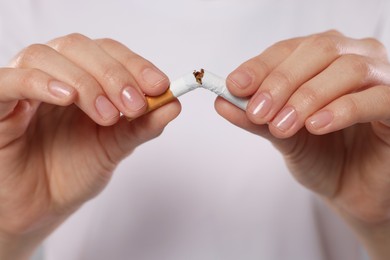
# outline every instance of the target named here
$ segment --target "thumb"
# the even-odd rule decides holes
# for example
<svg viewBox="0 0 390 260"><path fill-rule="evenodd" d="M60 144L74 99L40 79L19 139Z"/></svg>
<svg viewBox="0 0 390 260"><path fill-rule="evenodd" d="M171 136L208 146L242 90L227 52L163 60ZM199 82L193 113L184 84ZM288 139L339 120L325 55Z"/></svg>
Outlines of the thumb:
<svg viewBox="0 0 390 260"><path fill-rule="evenodd" d="M263 137L274 143L280 144L285 143L289 139L278 139L273 136L268 129L268 124L255 124L251 121L250 121L246 115L246 112L238 108L234 105L224 99L220 97L216 98L214 106L218 114L227 120L231 123L247 131L252 133Z"/></svg>
<svg viewBox="0 0 390 260"><path fill-rule="evenodd" d="M178 116L181 110L181 104L176 100L163 106L152 112L142 116L129 122L123 116L118 123L110 127L106 127L102 128L101 137L101 141L107 152L110 158L114 162L118 162L127 156L138 146L146 142L159 136L167 125L170 122Z"/></svg>
<svg viewBox="0 0 390 260"><path fill-rule="evenodd" d="M295 135L289 138L285 139L281 139L277 138L270 133L268 126L268 124L255 124L247 118L246 112L238 108L234 105L222 98L218 97L215 102L215 108L218 114L233 124L247 131L265 138L271 142L281 153L285 155L289 153L294 147L297 141L298 135Z"/></svg>

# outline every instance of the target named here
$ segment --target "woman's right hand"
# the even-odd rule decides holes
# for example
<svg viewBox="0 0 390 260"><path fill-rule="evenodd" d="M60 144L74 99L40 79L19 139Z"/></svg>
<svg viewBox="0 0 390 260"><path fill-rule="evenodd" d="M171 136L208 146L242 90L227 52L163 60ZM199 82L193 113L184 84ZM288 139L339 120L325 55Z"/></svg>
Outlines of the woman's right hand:
<svg viewBox="0 0 390 260"><path fill-rule="evenodd" d="M55 39L44 45L38 44L32 45L21 51L11 63L10 67L0 69L0 259L26 259L34 248L59 224L86 201L101 191L108 182L114 169L120 161L139 145L159 135L165 126L180 113L180 104L176 101L130 123L119 114L133 118L142 114L146 108L144 94L152 96L162 94L168 87L169 79L152 64L116 41L108 39L94 40L79 34L72 34L67 36Z"/></svg>

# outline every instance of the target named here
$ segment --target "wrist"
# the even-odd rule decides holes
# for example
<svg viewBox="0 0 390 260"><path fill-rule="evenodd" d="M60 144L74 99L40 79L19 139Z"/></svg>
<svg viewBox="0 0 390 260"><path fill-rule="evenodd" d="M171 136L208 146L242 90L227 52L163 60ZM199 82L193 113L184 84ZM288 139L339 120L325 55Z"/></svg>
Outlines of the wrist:
<svg viewBox="0 0 390 260"><path fill-rule="evenodd" d="M42 241L39 236L33 235L19 236L0 233L0 259L5 260L28 260L39 245Z"/></svg>
<svg viewBox="0 0 390 260"><path fill-rule="evenodd" d="M363 223L355 220L351 222L354 229L357 233L362 243L366 249L369 255L371 260L385 260L390 259L390 222L386 223L376 224L369 223L371 224Z"/></svg>
<svg viewBox="0 0 390 260"><path fill-rule="evenodd" d="M51 220L43 221L46 223L39 225L32 229L26 230L22 229L12 230L0 230L0 260L28 260L32 256L35 251L48 235L59 225L66 219L66 216L61 216L55 221Z"/></svg>
<svg viewBox="0 0 390 260"><path fill-rule="evenodd" d="M343 217L356 234L359 239L369 255L371 260L385 260L390 259L390 219L385 221L384 217L381 221L366 221L354 217L339 210L339 211Z"/></svg>

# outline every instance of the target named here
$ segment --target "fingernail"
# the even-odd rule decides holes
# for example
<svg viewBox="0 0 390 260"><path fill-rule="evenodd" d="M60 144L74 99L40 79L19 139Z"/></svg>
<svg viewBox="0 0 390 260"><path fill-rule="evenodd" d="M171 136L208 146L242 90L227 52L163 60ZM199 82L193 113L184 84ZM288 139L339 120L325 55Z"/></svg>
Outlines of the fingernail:
<svg viewBox="0 0 390 260"><path fill-rule="evenodd" d="M135 88L131 87L126 87L122 92L122 99L126 107L130 110L135 112L143 108L146 104L144 99L141 95Z"/></svg>
<svg viewBox="0 0 390 260"><path fill-rule="evenodd" d="M68 97L72 95L74 93L75 89L62 82L56 81L50 81L48 85L48 90L49 88L50 93L59 98Z"/></svg>
<svg viewBox="0 0 390 260"><path fill-rule="evenodd" d="M273 125L281 131L284 132L288 130L292 127L296 120L297 116L296 110L292 107L286 107L279 113L273 121Z"/></svg>
<svg viewBox="0 0 390 260"><path fill-rule="evenodd" d="M106 97L101 95L102 96L98 96L95 102L95 105L98 112L104 120L109 120L118 116L118 111L112 103Z"/></svg>
<svg viewBox="0 0 390 260"><path fill-rule="evenodd" d="M234 71L231 75L230 73L229 79L233 84L242 89L249 87L252 82L252 76L250 75L246 72L238 70L239 71Z"/></svg>
<svg viewBox="0 0 390 260"><path fill-rule="evenodd" d="M248 108L248 112L254 116L261 118L262 117L266 116L270 110L272 105L272 100L271 95L267 93L261 92L251 101Z"/></svg>
<svg viewBox="0 0 390 260"><path fill-rule="evenodd" d="M162 73L154 69L148 68L147 68L142 72L142 76L145 82L149 84L152 87L156 86L161 82L167 79Z"/></svg>
<svg viewBox="0 0 390 260"><path fill-rule="evenodd" d="M324 127L328 125L332 122L334 117L332 112L325 110L324 110L315 114L311 117L309 119L309 124L315 129L319 129Z"/></svg>

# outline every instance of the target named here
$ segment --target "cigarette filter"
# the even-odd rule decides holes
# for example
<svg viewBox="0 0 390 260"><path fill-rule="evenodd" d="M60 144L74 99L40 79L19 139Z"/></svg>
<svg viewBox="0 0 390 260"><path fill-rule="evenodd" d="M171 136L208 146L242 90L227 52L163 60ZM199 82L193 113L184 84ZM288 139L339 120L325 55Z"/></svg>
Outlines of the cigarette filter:
<svg viewBox="0 0 390 260"><path fill-rule="evenodd" d="M171 82L169 89L161 95L157 96L146 96L147 110L143 113L145 114L158 108L168 103L182 95L195 89L199 87L200 85L196 80L192 72L185 75ZM130 121L136 118L126 118Z"/></svg>

